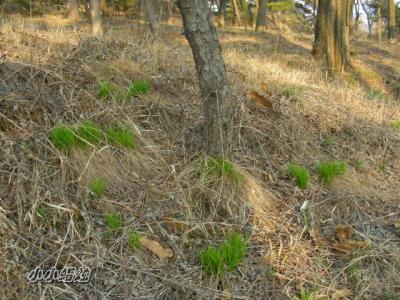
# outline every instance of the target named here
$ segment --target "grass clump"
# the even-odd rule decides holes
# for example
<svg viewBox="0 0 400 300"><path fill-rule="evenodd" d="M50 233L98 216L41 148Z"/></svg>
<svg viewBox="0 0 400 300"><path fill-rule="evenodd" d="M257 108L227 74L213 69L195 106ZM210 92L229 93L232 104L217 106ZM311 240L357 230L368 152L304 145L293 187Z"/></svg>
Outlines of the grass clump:
<svg viewBox="0 0 400 300"><path fill-rule="evenodd" d="M129 129L118 126L110 127L107 131L107 136L110 144L117 145L115 146L120 146L132 149L136 149L138 146L136 140L136 138L132 131L129 130Z"/></svg>
<svg viewBox="0 0 400 300"><path fill-rule="evenodd" d="M105 98L110 97L113 93L115 89L115 88L110 82L106 81L100 81L99 83L98 92L98 96L102 98Z"/></svg>
<svg viewBox="0 0 400 300"><path fill-rule="evenodd" d="M205 249L200 252L200 259L204 269L208 273L220 277L225 273L226 269L230 271L234 270L243 259L247 252L247 243L243 235L237 233L233 233L217 248L213 247L209 247Z"/></svg>
<svg viewBox="0 0 400 300"><path fill-rule="evenodd" d="M296 179L296 183L299 188L304 190L305 189L307 188L309 180L309 173L307 169L302 166L295 164L289 164L288 167L288 172L290 176L295 178Z"/></svg>
<svg viewBox="0 0 400 300"><path fill-rule="evenodd" d="M113 213L110 213L105 216L105 222L110 231L115 231L119 230L122 226L123 220L122 215Z"/></svg>
<svg viewBox="0 0 400 300"><path fill-rule="evenodd" d="M50 139L55 146L60 150L66 151L70 151L73 147L75 144L75 137L73 129L65 125L61 125L52 129L50 133Z"/></svg>
<svg viewBox="0 0 400 300"><path fill-rule="evenodd" d="M237 233L232 233L228 238L221 247L221 251L224 263L225 263L230 271L236 268L238 264L242 261L246 254L247 250L247 243L243 236Z"/></svg>
<svg viewBox="0 0 400 300"><path fill-rule="evenodd" d="M224 266L223 257L221 252L220 249L219 249L212 247L208 247L208 248L200 252L200 256L201 262L206 272L210 274L214 275L218 277L222 276L224 272Z"/></svg>
<svg viewBox="0 0 400 300"><path fill-rule="evenodd" d="M400 129L400 120L393 120L389 122L389 126L394 129Z"/></svg>
<svg viewBox="0 0 400 300"><path fill-rule="evenodd" d="M244 182L244 176L238 171L236 169L232 162L219 158L206 158L202 163L202 169L204 173L208 176L223 177L228 178L234 182L239 183Z"/></svg>
<svg viewBox="0 0 400 300"><path fill-rule="evenodd" d="M49 208L47 207L41 206L37 208L36 212L39 217L44 220L47 220L50 216L51 212Z"/></svg>
<svg viewBox="0 0 400 300"><path fill-rule="evenodd" d="M131 231L128 236L128 242L130 247L134 250L136 250L140 248L141 247L140 240L141 236L138 232L134 231Z"/></svg>
<svg viewBox="0 0 400 300"><path fill-rule="evenodd" d="M98 198L102 196L105 191L106 187L106 182L101 178L97 178L92 181L90 185L90 193L93 197Z"/></svg>
<svg viewBox="0 0 400 300"><path fill-rule="evenodd" d="M131 96L147 95L149 93L150 89L150 84L148 80L143 79L141 80L137 80L132 82L128 90L128 94Z"/></svg>
<svg viewBox="0 0 400 300"><path fill-rule="evenodd" d="M288 85L282 90L282 94L288 99L294 99L299 96L300 92L300 91L297 87L289 85Z"/></svg>
<svg viewBox="0 0 400 300"><path fill-rule="evenodd" d="M347 172L348 166L345 162L341 161L332 161L328 162L322 163L317 166L317 171L322 180L326 183L328 183L332 181L335 177L343 174Z"/></svg>
<svg viewBox="0 0 400 300"><path fill-rule="evenodd" d="M314 291L306 290L301 290L301 291L298 297L294 298L297 300L320 300L327 299L319 296L318 297L318 292Z"/></svg>
<svg viewBox="0 0 400 300"><path fill-rule="evenodd" d="M83 147L87 145L88 144L96 145L100 144L103 139L103 132L99 126L94 123L90 121L85 121L80 125L76 131L76 135L79 140L79 142Z"/></svg>

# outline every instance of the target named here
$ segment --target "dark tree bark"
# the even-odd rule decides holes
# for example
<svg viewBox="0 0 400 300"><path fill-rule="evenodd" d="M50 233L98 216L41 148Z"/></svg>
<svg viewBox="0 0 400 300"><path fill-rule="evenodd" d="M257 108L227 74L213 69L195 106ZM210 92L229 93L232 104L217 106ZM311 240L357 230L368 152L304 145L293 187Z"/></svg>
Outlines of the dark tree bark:
<svg viewBox="0 0 400 300"><path fill-rule="evenodd" d="M78 0L68 0L68 9L67 18L73 20L77 20L79 17L79 7Z"/></svg>
<svg viewBox="0 0 400 300"><path fill-rule="evenodd" d="M257 14L256 25L255 30L256 32L265 31L266 27L266 0L259 0L258 10Z"/></svg>
<svg viewBox="0 0 400 300"><path fill-rule="evenodd" d="M218 25L219 27L223 27L225 26L225 22L226 4L226 0L220 0L218 15Z"/></svg>
<svg viewBox="0 0 400 300"><path fill-rule="evenodd" d="M393 42L395 38L396 33L395 14L395 1L393 0L388 0L388 38L389 42Z"/></svg>
<svg viewBox="0 0 400 300"><path fill-rule="evenodd" d="M90 10L92 29L92 34L97 37L101 37L103 35L102 20L101 16L99 0L90 0Z"/></svg>
<svg viewBox="0 0 400 300"><path fill-rule="evenodd" d="M352 0L320 0L319 3L315 35L315 39L313 47L313 55L318 59L324 59L330 71L335 72L341 72L347 69L351 68L349 45L349 31L351 20L351 14Z"/></svg>
<svg viewBox="0 0 400 300"><path fill-rule="evenodd" d="M205 135L204 140L206 148L207 154L211 156L227 157L231 153L233 134L233 130L235 107L232 101L231 91L228 82L226 69L217 33L212 21L210 12L207 1L201 0L179 0L178 4L183 20L186 36L191 48L195 63L203 102L203 106L205 118Z"/></svg>

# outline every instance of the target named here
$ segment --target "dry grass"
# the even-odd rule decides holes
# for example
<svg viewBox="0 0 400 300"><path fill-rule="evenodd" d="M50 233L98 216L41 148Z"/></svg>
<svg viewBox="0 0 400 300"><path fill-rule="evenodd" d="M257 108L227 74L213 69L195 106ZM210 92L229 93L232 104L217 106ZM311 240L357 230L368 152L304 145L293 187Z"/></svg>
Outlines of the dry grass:
<svg viewBox="0 0 400 300"><path fill-rule="evenodd" d="M400 172L400 134L386 124L391 120L400 118L395 81L385 85L379 78L398 76L393 62L400 59L398 45L378 46L368 42L355 42L356 63L363 72L329 80L309 55L310 36L303 37L288 31L283 35L273 31L263 34L228 29L220 32L225 58L235 96L240 103L235 132L234 166L244 175L244 183L233 183L226 179L204 180L199 173L200 143L202 112L191 53L178 27L169 27L157 38L150 36L143 25L116 19L109 20L104 40L89 39L87 24L70 25L55 17L35 19L8 17L2 21L0 47L4 60L0 64L0 268L1 298L135 298L188 299L277 299L294 298L302 290L318 291L319 295L332 298L338 290L351 289L353 299L394 299L400 296L400 279L399 233L394 226L400 215ZM90 120L103 125L125 122L140 140L140 150L134 151L117 149L110 146L65 154L58 151L48 139L49 129L60 123L76 124L83 120ZM216 244L233 230L249 235L250 250L244 264L219 282L207 276L201 267L197 251L209 244ZM29 284L25 278L27 271L39 266L91 266L93 273L89 285ZM134 79L148 78L152 83L151 94L123 102L97 99L98 81L107 80L123 88ZM132 229L174 250L174 259L161 262L145 250L131 251L126 236ZM368 242L369 248L338 255L331 247L331 235L340 224L352 226L354 239ZM334 159L346 161L352 167L349 173L327 185L321 183L315 171L317 163ZM311 170L309 189L303 191L298 189L286 175L287 162L297 162ZM258 89L263 82L267 85L272 95L275 113L248 103L244 96L249 90ZM104 216L111 212L121 213L125 219L122 230L110 240L104 239ZM100 199L90 198L89 183L99 177L105 180L108 189ZM47 208L48 215L45 221L37 214L40 207ZM306 200L310 205L307 217L299 209ZM295 96L286 98L288 88Z"/></svg>

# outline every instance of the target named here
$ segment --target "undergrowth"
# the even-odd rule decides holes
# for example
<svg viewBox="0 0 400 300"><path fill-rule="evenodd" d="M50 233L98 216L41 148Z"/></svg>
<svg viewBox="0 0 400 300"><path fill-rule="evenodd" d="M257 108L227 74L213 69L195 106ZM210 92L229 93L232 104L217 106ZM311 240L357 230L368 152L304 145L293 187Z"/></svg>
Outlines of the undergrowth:
<svg viewBox="0 0 400 300"><path fill-rule="evenodd" d="M69 151L74 147L75 143L75 137L73 129L71 127L63 125L60 125L60 126L53 128L50 133L50 137L49 137L52 142L59 150L68 151Z"/></svg>
<svg viewBox="0 0 400 300"><path fill-rule="evenodd" d="M213 177L226 178L236 183L244 183L244 176L237 170L232 162L219 158L213 158L209 157L201 161L201 172L203 176L208 177Z"/></svg>
<svg viewBox="0 0 400 300"><path fill-rule="evenodd" d="M106 182L101 178L97 178L92 181L90 185L90 193L93 197L98 198L102 196L105 191L106 187Z"/></svg>
<svg viewBox="0 0 400 300"><path fill-rule="evenodd" d="M348 166L345 162L334 160L336 161L331 161L319 164L317 167L317 171L321 179L322 179L324 183L329 183L336 177L345 173L347 172Z"/></svg>
<svg viewBox="0 0 400 300"><path fill-rule="evenodd" d="M232 271L238 266L245 256L247 252L247 242L243 236L243 235L237 233L233 233L228 236L228 238L217 248L210 246L204 250L200 251L200 259L204 269L207 273L211 274L217 277L222 277L226 271Z"/></svg>
<svg viewBox="0 0 400 300"><path fill-rule="evenodd" d="M295 164L289 164L288 167L288 172L290 176L296 179L296 183L299 188L304 190L305 189L307 188L309 180L309 173L307 169L302 166Z"/></svg>
<svg viewBox="0 0 400 300"><path fill-rule="evenodd" d="M140 248L141 246L140 241L141 235L136 231L133 230L129 232L128 237L128 242L130 247L134 250L136 250Z"/></svg>
<svg viewBox="0 0 400 300"><path fill-rule="evenodd" d="M120 146L132 149L136 149L138 146L135 136L130 130L124 127L120 126L116 126L109 128L107 131L107 135L109 143L118 146Z"/></svg>
<svg viewBox="0 0 400 300"><path fill-rule="evenodd" d="M78 148L85 149L88 145L95 146L108 142L108 143L113 145L131 149L137 149L138 145L134 133L126 126L116 125L102 129L100 126L90 121L84 121L76 128L71 126L63 125L53 128L50 132L49 137L54 146L60 150L65 152L69 152L74 148Z"/></svg>

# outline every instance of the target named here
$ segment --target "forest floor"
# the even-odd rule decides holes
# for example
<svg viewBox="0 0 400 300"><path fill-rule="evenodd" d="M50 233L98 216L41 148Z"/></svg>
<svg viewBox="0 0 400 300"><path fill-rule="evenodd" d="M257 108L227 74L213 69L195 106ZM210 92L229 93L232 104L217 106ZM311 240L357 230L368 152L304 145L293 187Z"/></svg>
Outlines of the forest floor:
<svg viewBox="0 0 400 300"><path fill-rule="evenodd" d="M11 16L2 19L0 26L0 248L0 299L292 299L400 299L400 44L377 44L367 40L351 41L355 70L335 79L329 78L310 54L313 36L290 31L257 33L229 28L219 32L230 81L239 109L236 119L234 151L232 161L244 179L237 182L227 178L205 178L200 173L202 108L191 51L179 26L163 26L157 37L152 36L144 25L118 18L106 20L104 39L90 38L88 22L71 25L59 17L31 18ZM77 126L87 119L103 127L123 123L136 135L135 149L125 149L106 144L63 152L57 149L49 138L52 128L62 123ZM234 270L217 279L203 271L198 252L210 245L219 245L233 230L248 236L248 252L244 261ZM92 273L89 283L28 283L26 274L37 267L78 266L90 266ZM329 183L321 181L316 170L318 164L333 160L345 162L348 166L346 173L336 177ZM307 189L299 189L287 171L288 163L298 163L311 171ZM147 79L152 85L147 95L123 97L117 92L129 87L131 81ZM128 242L132 231L160 244L157 249L133 249ZM257 106L245 96L255 92L272 104L272 108ZM113 84L113 92L105 98L99 97L100 85L106 81ZM90 185L100 178L105 184L105 191L95 196ZM107 215L119 215L122 223L111 231Z"/></svg>

